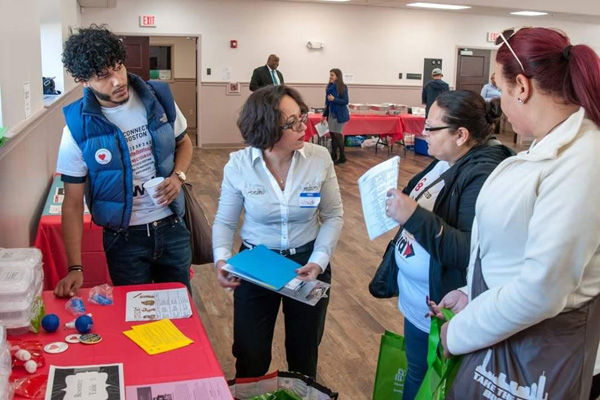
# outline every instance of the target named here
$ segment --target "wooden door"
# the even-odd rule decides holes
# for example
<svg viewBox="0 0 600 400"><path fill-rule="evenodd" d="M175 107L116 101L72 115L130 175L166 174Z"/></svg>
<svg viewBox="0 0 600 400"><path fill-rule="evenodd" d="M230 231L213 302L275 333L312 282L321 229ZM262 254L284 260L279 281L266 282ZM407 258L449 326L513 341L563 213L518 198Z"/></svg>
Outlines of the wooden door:
<svg viewBox="0 0 600 400"><path fill-rule="evenodd" d="M149 37L133 36L122 37L126 46L127 59L125 65L128 71L141 77L145 81L149 80L150 76L149 72L150 68L150 52Z"/></svg>
<svg viewBox="0 0 600 400"><path fill-rule="evenodd" d="M457 76L456 83L456 90L471 90L480 93L483 86L489 81L490 61L491 54L490 50L477 50L459 49L458 54Z"/></svg>

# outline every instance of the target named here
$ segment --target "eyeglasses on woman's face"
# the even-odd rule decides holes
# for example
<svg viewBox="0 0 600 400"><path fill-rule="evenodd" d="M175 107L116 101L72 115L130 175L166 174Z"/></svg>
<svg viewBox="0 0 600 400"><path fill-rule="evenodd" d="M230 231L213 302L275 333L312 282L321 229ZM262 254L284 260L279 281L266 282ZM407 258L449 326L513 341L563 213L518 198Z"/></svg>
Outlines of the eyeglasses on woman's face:
<svg viewBox="0 0 600 400"><path fill-rule="evenodd" d="M423 135L426 136L430 135L431 132L434 132L439 131L445 129L452 128L452 126L441 126L433 127L426 123L423 130Z"/></svg>
<svg viewBox="0 0 600 400"><path fill-rule="evenodd" d="M302 114L299 119L295 121L289 122L279 128L282 130L286 130L291 129L296 132L301 132L303 129L303 123L305 126L308 120L308 114Z"/></svg>

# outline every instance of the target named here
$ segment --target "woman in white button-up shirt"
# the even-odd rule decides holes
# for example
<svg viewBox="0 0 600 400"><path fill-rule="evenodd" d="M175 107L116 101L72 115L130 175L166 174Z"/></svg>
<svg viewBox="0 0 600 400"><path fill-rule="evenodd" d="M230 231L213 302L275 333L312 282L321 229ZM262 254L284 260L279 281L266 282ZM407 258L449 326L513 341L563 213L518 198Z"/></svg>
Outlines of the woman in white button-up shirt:
<svg viewBox="0 0 600 400"><path fill-rule="evenodd" d="M303 266L297 270L299 278L305 280L318 279L325 282L331 282L329 262L338 241L343 222L343 213L340 193L331 158L326 148L304 142L307 117L307 107L298 92L286 86L268 86L253 93L244 105L237 124L248 147L231 154L229 162L225 166L218 209L213 226L213 248L218 280L221 286L234 289L234 335L233 354L236 358L236 377L254 377L266 374L270 364L273 333L279 306L283 303L286 333L286 352L289 370L316 377L318 348L323 334L328 298L323 298L313 307L250 283L230 277L222 267L231 256L235 232L243 208L245 212L240 234L243 243L241 250L258 245L262 245L279 252Z"/></svg>
<svg viewBox="0 0 600 400"><path fill-rule="evenodd" d="M522 392L531 390L531 398L572 399L588 398L600 332L600 185L600 59L590 47L572 44L562 32L544 28L526 28L516 32L504 31L497 57L497 83L502 92L502 108L517 133L532 135L535 139L530 149L504 161L489 177L479 195L472 232L470 262L465 293L458 291L450 292L440 304L458 312L454 318L443 326L441 336L446 352L465 355L449 399L493 398L507 395L523 397Z"/></svg>

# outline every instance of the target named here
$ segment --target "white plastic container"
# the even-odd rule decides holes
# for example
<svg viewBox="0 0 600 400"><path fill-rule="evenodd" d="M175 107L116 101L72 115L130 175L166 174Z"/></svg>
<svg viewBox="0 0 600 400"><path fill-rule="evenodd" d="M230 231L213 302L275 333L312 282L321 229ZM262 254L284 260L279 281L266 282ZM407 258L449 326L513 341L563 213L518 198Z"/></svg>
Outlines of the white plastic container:
<svg viewBox="0 0 600 400"><path fill-rule="evenodd" d="M390 106L386 104L371 104L369 105L370 109L370 113L377 115L386 115L390 109Z"/></svg>
<svg viewBox="0 0 600 400"><path fill-rule="evenodd" d="M42 264L42 254L40 250L36 248L18 248L12 249L4 248L0 248L0 266L11 266L20 267L39 268Z"/></svg>
<svg viewBox="0 0 600 400"><path fill-rule="evenodd" d="M354 114L367 114L369 111L369 106L368 104L350 103L348 106L351 113Z"/></svg>
<svg viewBox="0 0 600 400"><path fill-rule="evenodd" d="M41 295L42 287L42 281L40 272L30 268L0 266L0 322L8 329L12 329L28 327L32 316L32 306L36 297Z"/></svg>
<svg viewBox="0 0 600 400"><path fill-rule="evenodd" d="M7 400L12 398L12 390L9 382L9 378L11 374L12 370L12 362L11 358L9 345L7 342L7 335L5 327L0 324L0 400Z"/></svg>

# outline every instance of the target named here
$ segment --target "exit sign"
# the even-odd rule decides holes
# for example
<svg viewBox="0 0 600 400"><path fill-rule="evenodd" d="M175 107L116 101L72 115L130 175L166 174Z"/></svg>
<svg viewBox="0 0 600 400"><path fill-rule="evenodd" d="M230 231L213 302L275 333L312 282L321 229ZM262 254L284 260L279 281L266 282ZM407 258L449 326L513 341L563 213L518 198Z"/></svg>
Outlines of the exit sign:
<svg viewBox="0 0 600 400"><path fill-rule="evenodd" d="M488 32L487 39L488 42L495 43L500 34L497 32Z"/></svg>
<svg viewBox="0 0 600 400"><path fill-rule="evenodd" d="M156 27L156 17L153 15L140 15L140 27Z"/></svg>

